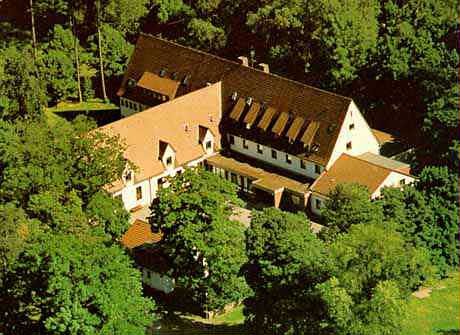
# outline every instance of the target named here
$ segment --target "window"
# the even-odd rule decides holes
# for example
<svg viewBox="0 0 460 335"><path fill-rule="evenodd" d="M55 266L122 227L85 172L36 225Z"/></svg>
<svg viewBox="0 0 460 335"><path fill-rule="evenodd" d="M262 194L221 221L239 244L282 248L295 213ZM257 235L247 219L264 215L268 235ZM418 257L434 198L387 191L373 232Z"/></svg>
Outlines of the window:
<svg viewBox="0 0 460 335"><path fill-rule="evenodd" d="M171 166L172 164L172 157L170 156L169 155L166 159L166 164L167 166Z"/></svg>
<svg viewBox="0 0 460 335"><path fill-rule="evenodd" d="M114 197L116 200L123 202L122 201L122 194L119 194Z"/></svg>
<svg viewBox="0 0 460 335"><path fill-rule="evenodd" d="M163 178L158 178L157 180L157 184L158 188L161 188L165 182L166 181L165 178L161 177Z"/></svg>
<svg viewBox="0 0 460 335"><path fill-rule="evenodd" d="M351 141L346 144L346 149L348 150L352 149L352 142Z"/></svg>
<svg viewBox="0 0 460 335"><path fill-rule="evenodd" d="M273 150L272 148L271 152L271 156L273 159L277 159L277 154L276 150Z"/></svg>
<svg viewBox="0 0 460 335"><path fill-rule="evenodd" d="M315 205L317 209L320 209L322 205L322 201L319 199L315 199Z"/></svg>
<svg viewBox="0 0 460 335"><path fill-rule="evenodd" d="M206 150L210 150L212 147L212 141L210 140L205 142L205 146Z"/></svg>
<svg viewBox="0 0 460 335"><path fill-rule="evenodd" d="M315 165L315 172L316 174L320 174L321 172L321 166L320 166L316 164Z"/></svg>
<svg viewBox="0 0 460 335"><path fill-rule="evenodd" d="M231 177L231 181L236 184L237 184L237 175L234 173L230 173Z"/></svg>
<svg viewBox="0 0 460 335"><path fill-rule="evenodd" d="M263 149L262 145L258 144L257 145L257 151L260 155L261 154L263 153Z"/></svg>
<svg viewBox="0 0 460 335"><path fill-rule="evenodd" d="M248 145L246 140L244 138L243 141L243 147L244 149L248 149Z"/></svg>
<svg viewBox="0 0 460 335"><path fill-rule="evenodd" d="M301 169L306 169L306 165L305 161L301 160L300 161L300 165Z"/></svg>
<svg viewBox="0 0 460 335"><path fill-rule="evenodd" d="M287 154L286 155L286 163L291 164L292 162L291 156Z"/></svg>
<svg viewBox="0 0 460 335"><path fill-rule="evenodd" d="M399 183L401 185L405 185L405 179L401 179Z"/></svg>
<svg viewBox="0 0 460 335"><path fill-rule="evenodd" d="M229 141L231 145L234 145L235 143L235 139L233 135L230 135L229 137Z"/></svg>
<svg viewBox="0 0 460 335"><path fill-rule="evenodd" d="M349 126L349 130L351 130L355 128L354 122L353 124L352 122Z"/></svg>
<svg viewBox="0 0 460 335"><path fill-rule="evenodd" d="M125 176L126 183L127 182L128 182L132 180L132 172L130 171L128 171Z"/></svg>
<svg viewBox="0 0 460 335"><path fill-rule="evenodd" d="M137 187L136 188L136 200L141 200L142 198L142 188L143 187L139 186Z"/></svg>

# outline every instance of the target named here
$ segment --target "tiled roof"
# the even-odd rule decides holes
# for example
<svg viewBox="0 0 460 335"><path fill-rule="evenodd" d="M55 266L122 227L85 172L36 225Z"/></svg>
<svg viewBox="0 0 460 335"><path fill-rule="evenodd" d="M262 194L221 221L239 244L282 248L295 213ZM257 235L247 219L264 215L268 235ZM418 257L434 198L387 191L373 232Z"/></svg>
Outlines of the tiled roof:
<svg viewBox="0 0 460 335"><path fill-rule="evenodd" d="M243 99L250 97L256 102L264 106L260 114L266 114L266 110L276 110L274 122L281 113L288 113L294 117L301 117L304 121L300 128L298 138L303 135L311 121L319 121L319 128L310 142L319 145L319 151L311 153L307 152L303 146L297 147L295 155L302 155L307 159L323 164L328 162L351 99L296 82L276 75L271 74L218 57L152 36L141 34L138 40L118 94L123 95L126 91L128 79L139 80L144 72L158 73L162 69L167 69L167 77L173 74L182 82L177 92L178 96L204 87L209 83L214 83L222 81L222 102L224 114L229 114L233 109L235 102L231 97L235 91ZM267 129L270 125L259 121L258 127L266 129L265 131L252 129L247 131L247 136L257 138L274 136L271 129ZM245 112L238 113L239 122L229 122L226 126L227 130L236 128L245 131L244 118ZM295 147L289 142L289 138L283 135L274 142L288 151ZM285 134L288 123L280 124ZM261 120L271 119L258 116ZM186 77L187 84L182 84ZM245 109L251 108L245 104Z"/></svg>
<svg viewBox="0 0 460 335"><path fill-rule="evenodd" d="M358 156L360 158L369 162L389 169L398 171L399 172L407 173L407 171L410 171L410 165L393 159L388 158L384 156L378 155L368 152Z"/></svg>
<svg viewBox="0 0 460 335"><path fill-rule="evenodd" d="M135 182L161 174L164 170L164 166L159 159L161 142L168 143L175 151L177 165L182 165L199 158L205 154L202 146L199 142L199 125L207 128L215 135L215 142L218 147L220 142L218 127L220 120L221 109L221 85L218 83L181 97L122 119L97 129L110 135L119 135L125 142L127 146L124 156L139 168L134 174ZM121 181L117 181L108 188L111 192L121 189L123 185Z"/></svg>
<svg viewBox="0 0 460 335"><path fill-rule="evenodd" d="M375 192L392 171L392 170L371 163L356 157L350 156L346 154L342 154L331 167L328 171L323 172L319 178L312 184L311 189L314 192L326 196L339 184L344 183L358 183L366 187L371 194Z"/></svg>
<svg viewBox="0 0 460 335"><path fill-rule="evenodd" d="M153 233L151 230L151 226L147 222L140 220L136 220L122 237L121 241L122 245L127 248L132 249L141 246L145 244L150 244L159 242L162 238L162 233Z"/></svg>
<svg viewBox="0 0 460 335"><path fill-rule="evenodd" d="M179 81L157 75L150 72L145 72L141 77L137 83L137 86L147 90L159 93L168 96L170 100L174 98L178 89L180 82Z"/></svg>
<svg viewBox="0 0 460 335"><path fill-rule="evenodd" d="M376 138L379 144L382 145L385 143L392 142L395 140L394 136L390 134L376 129L372 129L372 132L373 134Z"/></svg>

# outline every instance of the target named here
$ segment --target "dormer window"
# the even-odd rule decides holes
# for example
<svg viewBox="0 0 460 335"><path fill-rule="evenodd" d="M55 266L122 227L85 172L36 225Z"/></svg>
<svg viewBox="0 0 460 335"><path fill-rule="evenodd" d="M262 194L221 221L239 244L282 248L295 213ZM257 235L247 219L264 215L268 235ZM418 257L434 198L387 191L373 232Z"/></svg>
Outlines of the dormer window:
<svg viewBox="0 0 460 335"><path fill-rule="evenodd" d="M172 156L168 156L166 159L166 164L167 166L171 166L173 161L172 158Z"/></svg>
<svg viewBox="0 0 460 335"><path fill-rule="evenodd" d="M206 150L210 150L212 147L212 142L213 141L210 140L206 141L205 146Z"/></svg>
<svg viewBox="0 0 460 335"><path fill-rule="evenodd" d="M132 179L132 171L128 171L125 176L125 178L126 182L130 182Z"/></svg>

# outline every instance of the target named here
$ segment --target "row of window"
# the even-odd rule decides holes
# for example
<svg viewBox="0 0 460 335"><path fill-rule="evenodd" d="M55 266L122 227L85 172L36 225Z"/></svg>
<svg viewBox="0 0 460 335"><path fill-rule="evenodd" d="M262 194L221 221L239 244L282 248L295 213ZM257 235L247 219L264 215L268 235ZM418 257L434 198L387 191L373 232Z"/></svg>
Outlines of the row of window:
<svg viewBox="0 0 460 335"><path fill-rule="evenodd" d="M124 107L126 107L133 110L136 110L140 111L141 109L141 108L139 104L128 100L122 99L120 99L120 105Z"/></svg>
<svg viewBox="0 0 460 335"><path fill-rule="evenodd" d="M278 159L278 151L271 149L271 155L272 159ZM285 154L285 162L289 164L292 164L292 158L289 154ZM264 148L261 144L257 144L257 153L262 154L263 154L263 148ZM315 164L315 173L320 175L321 171L321 166ZM304 160L300 159L300 168L302 169L306 169L306 164ZM244 138L243 141L243 148L245 149L249 149L249 147L247 142ZM233 135L230 135L230 144L233 145L235 144L235 139ZM350 144L351 146L351 141Z"/></svg>

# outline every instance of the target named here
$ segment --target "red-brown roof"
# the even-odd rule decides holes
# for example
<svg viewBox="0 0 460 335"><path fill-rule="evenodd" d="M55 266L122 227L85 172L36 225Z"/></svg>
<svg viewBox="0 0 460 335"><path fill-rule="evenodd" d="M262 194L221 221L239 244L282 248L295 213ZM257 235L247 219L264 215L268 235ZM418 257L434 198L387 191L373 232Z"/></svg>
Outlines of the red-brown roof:
<svg viewBox="0 0 460 335"><path fill-rule="evenodd" d="M219 126L221 111L221 84L215 84L197 91L124 118L97 129L112 136L119 136L126 143L127 147L124 153L124 157L133 163L139 169L134 173L135 183L163 173L165 167L160 159L160 152L163 148L161 142L166 143L174 149L176 162L180 166L204 156L205 152L202 145L199 141L199 126L206 127L215 137L215 142L218 150L220 145ZM108 187L109 192L117 191L123 187L122 181L118 180Z"/></svg>
<svg viewBox="0 0 460 335"><path fill-rule="evenodd" d="M246 98L251 97L254 102L263 103L265 107L260 114L264 114L267 109L273 108L279 113L290 113L295 117L302 117L306 124L313 121L319 121L320 126L311 142L319 145L319 151L312 153L303 152L304 158L317 162L324 165L328 162L337 138L351 99L268 73L231 61L152 36L141 34L138 40L124 77L118 94L123 95L126 90L127 83L130 78L137 80L146 72L157 73L162 69L167 69L167 75L173 75L181 81L187 77L187 84L181 84L177 92L178 96L204 87L209 83L222 82L222 103L224 114L232 112L235 102L231 99L232 93L237 92L238 97ZM277 139L276 143L282 146L288 151L292 148L288 137ZM244 131L245 127L241 119L239 123L232 121L231 128L240 128ZM248 137L259 138L259 134L253 131L248 131ZM273 136L271 129L266 130ZM301 130L299 137L303 135Z"/></svg>
<svg viewBox="0 0 460 335"><path fill-rule="evenodd" d="M132 249L141 246L145 244L150 244L159 242L162 238L163 235L160 233L153 233L151 230L151 226L147 222L137 219L130 227L126 233L122 237L121 241L122 245L127 248Z"/></svg>
<svg viewBox="0 0 460 335"><path fill-rule="evenodd" d="M147 90L159 93L168 96L170 100L174 98L180 83L179 81L164 77L160 77L160 76L147 71L146 70L137 83L137 86Z"/></svg>
<svg viewBox="0 0 460 335"><path fill-rule="evenodd" d="M391 172L395 172L415 178L401 170L388 167L388 165L379 164L379 162L373 161L359 157L351 156L347 154L342 154L334 163L329 170L323 172L317 180L311 185L311 191L326 196L339 184L344 183L357 183L365 186L369 190L370 194L374 193L390 174Z"/></svg>

